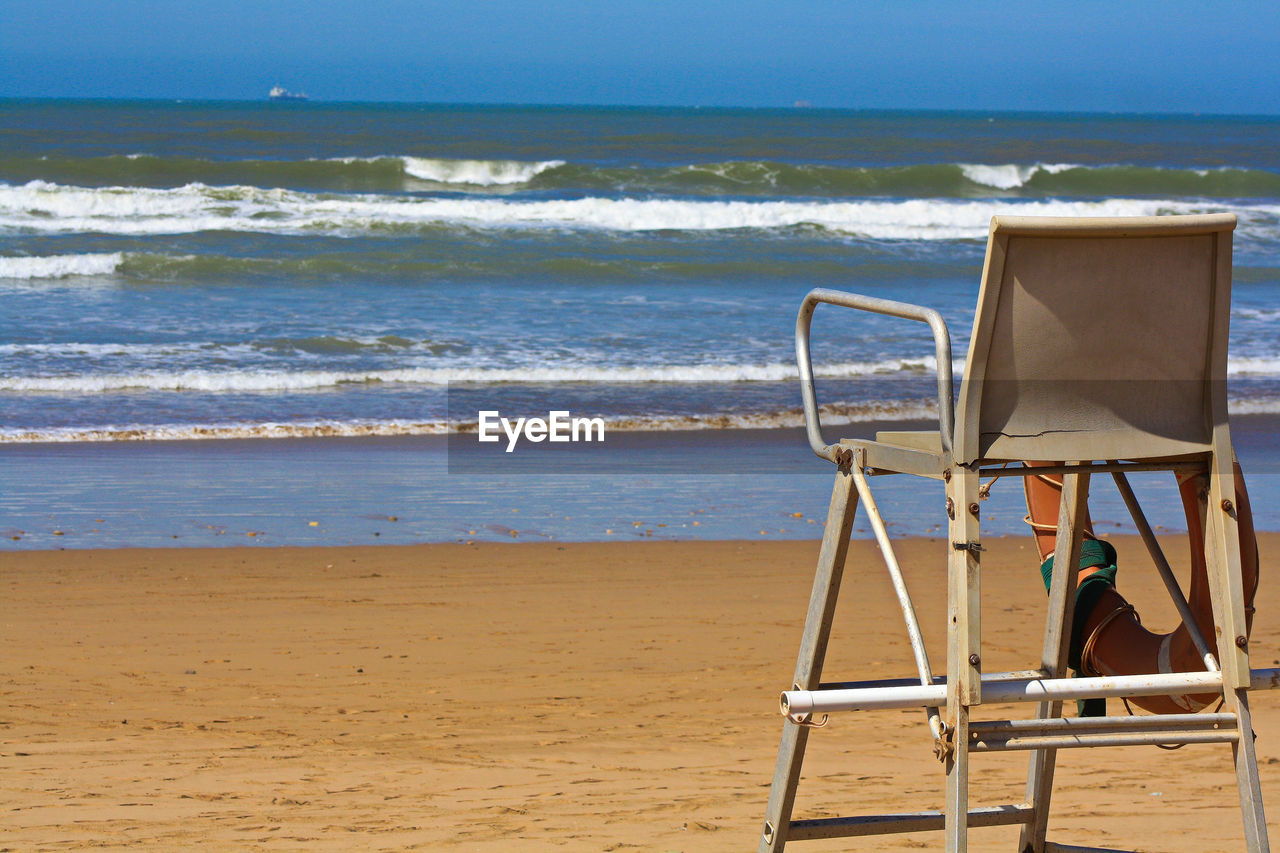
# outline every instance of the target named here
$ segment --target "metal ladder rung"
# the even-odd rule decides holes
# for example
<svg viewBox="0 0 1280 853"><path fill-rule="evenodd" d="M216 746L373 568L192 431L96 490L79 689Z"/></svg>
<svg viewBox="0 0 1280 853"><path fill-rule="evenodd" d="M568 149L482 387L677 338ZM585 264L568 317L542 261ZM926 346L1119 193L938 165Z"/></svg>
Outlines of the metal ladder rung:
<svg viewBox="0 0 1280 853"><path fill-rule="evenodd" d="M1112 733L1015 736L992 736L979 740L970 740L970 750L974 752L1012 751L1042 749L1055 749L1149 745L1219 743L1238 742L1239 734L1236 729L1226 730L1188 731L1178 730L1155 730L1121 733Z"/></svg>
<svg viewBox="0 0 1280 853"><path fill-rule="evenodd" d="M1119 717L1090 717L980 721L970 724L970 748L974 751L995 751L1165 744L1238 742L1239 734L1236 715L1229 713L1212 713Z"/></svg>
<svg viewBox="0 0 1280 853"><path fill-rule="evenodd" d="M823 839L940 830L944 829L944 814L938 810L906 813L800 820L790 821L787 837L787 841ZM1031 823L1034 810L1027 804L975 808L968 812L968 827L981 827Z"/></svg>
<svg viewBox="0 0 1280 853"><path fill-rule="evenodd" d="M989 735L1004 736L1059 733L1114 733L1155 729L1175 729L1186 731L1236 726L1237 718L1233 713L1210 713L1206 714L1175 714L1140 716L1065 717L1060 718L977 721L970 722L971 737L977 738Z"/></svg>

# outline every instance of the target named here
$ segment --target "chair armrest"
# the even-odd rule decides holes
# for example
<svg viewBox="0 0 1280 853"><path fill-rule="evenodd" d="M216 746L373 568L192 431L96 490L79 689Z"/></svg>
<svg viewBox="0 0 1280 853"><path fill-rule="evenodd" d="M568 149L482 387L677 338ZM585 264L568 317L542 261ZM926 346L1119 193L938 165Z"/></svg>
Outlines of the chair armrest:
<svg viewBox="0 0 1280 853"><path fill-rule="evenodd" d="M827 289L814 289L807 294L801 305L796 326L796 353L799 370L808 441L815 454L835 463L837 446L827 444L822 435L814 383L814 374L810 352L810 330L812 317L819 302L926 323L932 331L936 353L939 414L939 429L943 450L949 454L952 450L952 439L954 423L953 382L950 336L945 321L937 311L920 306Z"/></svg>

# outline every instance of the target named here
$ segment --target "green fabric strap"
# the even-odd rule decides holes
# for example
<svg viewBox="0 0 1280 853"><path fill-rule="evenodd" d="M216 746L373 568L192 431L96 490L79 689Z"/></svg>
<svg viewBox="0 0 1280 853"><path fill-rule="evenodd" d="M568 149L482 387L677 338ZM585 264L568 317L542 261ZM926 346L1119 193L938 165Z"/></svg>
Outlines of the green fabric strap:
<svg viewBox="0 0 1280 853"><path fill-rule="evenodd" d="M1084 626L1103 593L1109 587L1114 587L1118 567L1116 551L1110 543L1099 540L1087 540L1082 543L1079 569L1096 568L1098 569L1077 586L1068 662L1077 677L1080 673ZM1105 699L1091 699L1078 702L1079 716L1105 716ZM1052 582L1053 557L1049 556L1041 565L1042 579L1047 592Z"/></svg>

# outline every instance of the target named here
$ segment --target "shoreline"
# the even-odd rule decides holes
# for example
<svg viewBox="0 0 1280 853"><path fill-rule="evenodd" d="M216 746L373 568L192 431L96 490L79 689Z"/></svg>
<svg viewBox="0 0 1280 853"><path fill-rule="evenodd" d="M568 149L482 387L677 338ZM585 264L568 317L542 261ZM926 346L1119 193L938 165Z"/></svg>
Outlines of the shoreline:
<svg viewBox="0 0 1280 853"><path fill-rule="evenodd" d="M462 431L307 435L285 432L255 436L214 436L198 438L123 438L32 441L0 441L0 452L25 449L53 451L83 447L97 448L167 446L195 448L224 445L240 445L304 443L377 443L420 442L430 446L447 444L452 440L475 441L476 430ZM624 449L669 444L691 443L712 447L723 446L730 437L744 437L751 443L764 443L767 438L788 440L808 453L803 424L794 426L729 426L721 425L675 426L651 429L607 429L607 436L621 444ZM823 422L822 431L830 441L840 438L872 438L878 430L937 430L938 418L896 417ZM1255 412L1232 413L1230 420L1234 442L1280 448L1280 412ZM717 419L730 420L735 415L722 414L708 420L707 425ZM520 448L539 449L524 442ZM288 430L289 423L279 425Z"/></svg>
<svg viewBox="0 0 1280 853"><path fill-rule="evenodd" d="M542 543L302 548L188 548L16 553L6 557L7 717L0 726L0 758L6 763L4 835L16 850L73 850L138 844L185 849L436 850L642 849L704 851L750 848L757 838L782 723L775 701L791 678L817 552L817 542ZM1229 749L1194 745L1173 755L1152 748L1062 753L1050 836L1065 843L1120 847L1157 838L1164 853L1243 848ZM810 741L796 817L936 808L943 799L943 780L918 711L839 715ZM891 586L871 542L855 541L851 549L826 669L828 678L902 677L914 671ZM991 540L984 556L984 659L992 669L1023 667L1039 657L1044 596L1029 537ZM935 583L946 541L913 537L896 543L936 670L944 659L945 585ZM1175 618L1136 538L1120 537L1121 587L1154 631L1169 630ZM1257 692L1253 703L1264 798L1280 797L1280 695ZM972 796L980 802L1013 802L1025 785L1025 755L981 755ZM1251 646L1255 668L1280 664L1280 587L1263 583ZM849 850L911 849L938 837L911 834L848 841ZM975 830L978 849L1007 849L1016 840L1016 827ZM1280 534L1261 535L1264 576L1276 569ZM1175 572L1186 575L1185 536L1165 541Z"/></svg>

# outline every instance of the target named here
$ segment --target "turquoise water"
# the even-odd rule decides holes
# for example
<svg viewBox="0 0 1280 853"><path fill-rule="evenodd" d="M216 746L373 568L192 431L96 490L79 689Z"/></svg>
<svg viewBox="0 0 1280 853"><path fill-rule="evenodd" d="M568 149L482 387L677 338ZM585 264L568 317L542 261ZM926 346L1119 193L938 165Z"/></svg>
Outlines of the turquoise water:
<svg viewBox="0 0 1280 853"><path fill-rule="evenodd" d="M455 107L371 105L7 101L0 135L0 437L11 441L98 440L103 438L430 433L448 428L446 388L466 386L471 399L536 410L569 385L613 424L637 430L709 425L793 426L798 423L790 327L799 298L813 285L840 286L942 309L963 353L988 221L993 212L1130 214L1230 210L1239 214L1232 370L1236 411L1280 412L1280 123L1275 120L770 111ZM817 336L830 418L848 420L928 414L931 346L913 330L882 319L828 321L820 315Z"/></svg>
<svg viewBox="0 0 1280 853"><path fill-rule="evenodd" d="M991 214L1122 215L1220 211L1237 212L1230 397L1234 414L1280 414L1280 119L1254 118L267 103L8 101L0 105L0 452L129 440L192 440L237 439L429 436L472 427L481 409L528 415L569 407L635 433L795 427L801 423L792 350L794 315L802 295L813 286L835 287L935 306L948 318L958 355L964 351ZM923 329L823 312L815 323L815 352L828 424L933 416L932 345ZM684 461L670 474L715 474L714 463ZM0 526L24 530L34 525L9 517Z"/></svg>

